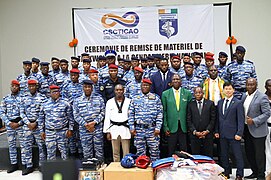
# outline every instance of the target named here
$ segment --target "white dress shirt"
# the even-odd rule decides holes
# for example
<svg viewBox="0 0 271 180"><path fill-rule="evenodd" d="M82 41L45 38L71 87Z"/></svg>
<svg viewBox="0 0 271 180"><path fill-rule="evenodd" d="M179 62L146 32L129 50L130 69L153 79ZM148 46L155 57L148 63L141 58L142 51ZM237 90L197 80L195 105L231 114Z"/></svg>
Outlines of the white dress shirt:
<svg viewBox="0 0 271 180"><path fill-rule="evenodd" d="M226 108L229 108L231 101L233 98L233 96L232 96L229 98L225 97L223 105L223 114L225 114L224 110L225 111L226 100L229 100L227 105L228 107Z"/></svg>
<svg viewBox="0 0 271 180"><path fill-rule="evenodd" d="M255 92L250 95L246 92L246 96L247 94L245 101L244 100L244 104L243 107L244 105L245 114L247 117L248 110L252 100L254 96L257 91L257 89Z"/></svg>
<svg viewBox="0 0 271 180"><path fill-rule="evenodd" d="M126 97L122 108L122 113L118 113L119 110L117 106L115 101L115 97L110 99L109 99L106 104L106 107L104 125L103 132L106 133L111 133L112 140L113 139L117 139L118 135L119 137L120 135L121 139L131 139L131 136L129 128L122 126L112 125L114 126L110 127L111 125L110 120L114 121L115 122L123 122L127 120L128 120L128 109L131 99L127 98Z"/></svg>
<svg viewBox="0 0 271 180"><path fill-rule="evenodd" d="M218 78L214 79L214 80L210 78L209 83L209 99L212 100L213 86L215 87L214 94L214 104L217 105L218 101L221 99L219 86L218 82Z"/></svg>

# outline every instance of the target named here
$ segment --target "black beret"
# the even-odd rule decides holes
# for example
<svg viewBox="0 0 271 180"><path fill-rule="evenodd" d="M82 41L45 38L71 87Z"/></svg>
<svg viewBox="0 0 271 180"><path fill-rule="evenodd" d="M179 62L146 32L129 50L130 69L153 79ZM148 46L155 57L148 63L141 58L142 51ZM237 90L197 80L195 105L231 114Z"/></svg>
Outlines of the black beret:
<svg viewBox="0 0 271 180"><path fill-rule="evenodd" d="M242 46L237 46L236 49L236 51L239 51L245 53L246 51L246 49Z"/></svg>
<svg viewBox="0 0 271 180"><path fill-rule="evenodd" d="M55 60L60 61L58 58L54 57L53 58L52 56L51 61Z"/></svg>
<svg viewBox="0 0 271 180"><path fill-rule="evenodd" d="M64 59L62 59L61 58L60 63L67 63L68 65L68 60Z"/></svg>
<svg viewBox="0 0 271 180"><path fill-rule="evenodd" d="M142 62L149 60L146 58L142 58L139 60L144 61Z"/></svg>
<svg viewBox="0 0 271 180"><path fill-rule="evenodd" d="M86 84L93 85L93 82L90 80L89 79L85 79L84 81L83 79L83 84Z"/></svg>
<svg viewBox="0 0 271 180"><path fill-rule="evenodd" d="M191 65L193 66L194 64L191 62L184 62L184 65L188 65L186 64Z"/></svg>
<svg viewBox="0 0 271 180"><path fill-rule="evenodd" d="M132 57L131 60L139 61L139 58L135 57Z"/></svg>
<svg viewBox="0 0 271 180"><path fill-rule="evenodd" d="M32 62L40 63L40 60L37 58L33 57L32 60Z"/></svg>
<svg viewBox="0 0 271 180"><path fill-rule="evenodd" d="M32 64L32 62L27 60L22 62L24 63L22 64Z"/></svg>
<svg viewBox="0 0 271 180"><path fill-rule="evenodd" d="M98 60L106 60L106 57L104 56L100 56L99 55Z"/></svg>
<svg viewBox="0 0 271 180"><path fill-rule="evenodd" d="M49 66L50 63L48 62L42 62L41 61L40 66Z"/></svg>
<svg viewBox="0 0 271 180"><path fill-rule="evenodd" d="M219 56L229 57L228 56L225 52L219 52Z"/></svg>
<svg viewBox="0 0 271 180"><path fill-rule="evenodd" d="M80 58L73 56L72 55L71 60L73 59L79 61L80 61Z"/></svg>
<svg viewBox="0 0 271 180"><path fill-rule="evenodd" d="M83 59L83 64L85 62L89 62L90 63L91 62L90 59Z"/></svg>

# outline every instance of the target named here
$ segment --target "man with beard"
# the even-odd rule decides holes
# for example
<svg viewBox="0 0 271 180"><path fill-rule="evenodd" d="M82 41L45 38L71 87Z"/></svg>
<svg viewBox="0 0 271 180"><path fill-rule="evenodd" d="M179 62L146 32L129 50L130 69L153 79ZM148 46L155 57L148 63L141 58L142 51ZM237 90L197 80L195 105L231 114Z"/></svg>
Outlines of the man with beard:
<svg viewBox="0 0 271 180"><path fill-rule="evenodd" d="M159 62L160 66L159 71L152 75L150 79L152 81L151 92L156 94L160 97L162 96L162 92L170 88L171 87L170 85L171 79L173 75L173 74L170 70L169 72L169 67L168 60L164 58Z"/></svg>
<svg viewBox="0 0 271 180"><path fill-rule="evenodd" d="M54 57L53 58L52 56L51 61L52 70L50 70L49 74L53 76L55 80L55 76L60 73L60 60L58 58Z"/></svg>
<svg viewBox="0 0 271 180"><path fill-rule="evenodd" d="M80 58L73 56L71 58L71 64L72 68L74 68L78 69L80 60Z"/></svg>

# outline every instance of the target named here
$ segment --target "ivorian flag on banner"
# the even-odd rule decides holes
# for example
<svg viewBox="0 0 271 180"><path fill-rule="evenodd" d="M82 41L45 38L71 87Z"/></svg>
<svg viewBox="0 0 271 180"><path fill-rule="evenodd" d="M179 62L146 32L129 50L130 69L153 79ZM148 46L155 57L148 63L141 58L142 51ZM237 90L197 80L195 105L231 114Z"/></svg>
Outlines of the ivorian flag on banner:
<svg viewBox="0 0 271 180"><path fill-rule="evenodd" d="M152 54L187 53L196 52L194 51L203 52L214 52L214 39L213 16L213 7L212 3L207 5L192 5L170 6L141 7L113 9L74 9L74 24L75 36L79 42L76 48L76 54L79 55L84 52L88 53L94 58L99 55L103 55L106 50L113 49L117 51L118 55L123 58L129 58L132 56L145 56Z"/></svg>

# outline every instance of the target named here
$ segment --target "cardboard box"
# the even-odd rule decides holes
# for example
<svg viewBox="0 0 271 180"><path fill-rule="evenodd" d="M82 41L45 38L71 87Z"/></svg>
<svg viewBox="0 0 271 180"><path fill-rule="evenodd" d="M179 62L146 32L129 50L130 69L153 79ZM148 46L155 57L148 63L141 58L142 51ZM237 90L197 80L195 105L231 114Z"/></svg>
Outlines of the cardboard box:
<svg viewBox="0 0 271 180"><path fill-rule="evenodd" d="M130 168L123 168L120 164L119 162L112 162L109 166L105 168L104 173L104 180L153 180L154 178L153 170L150 166L146 169L141 169L136 167Z"/></svg>
<svg viewBox="0 0 271 180"><path fill-rule="evenodd" d="M104 180L104 169L106 168L106 164L104 164L100 169L96 171L86 170L80 170L79 175L79 180Z"/></svg>

